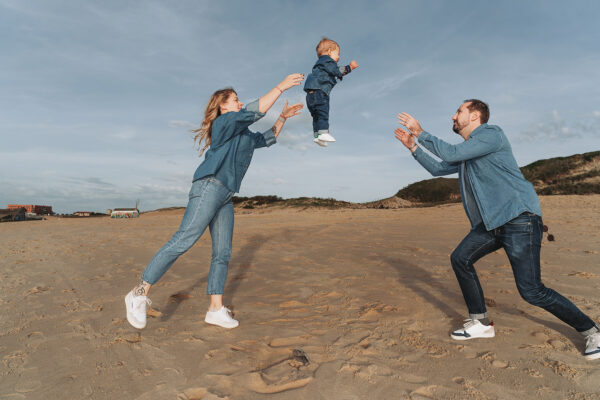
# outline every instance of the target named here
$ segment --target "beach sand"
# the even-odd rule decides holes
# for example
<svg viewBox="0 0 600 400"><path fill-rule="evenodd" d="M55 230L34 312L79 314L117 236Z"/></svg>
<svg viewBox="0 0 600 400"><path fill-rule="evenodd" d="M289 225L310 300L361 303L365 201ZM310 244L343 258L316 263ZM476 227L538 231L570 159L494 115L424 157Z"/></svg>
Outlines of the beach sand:
<svg viewBox="0 0 600 400"><path fill-rule="evenodd" d="M135 285L149 260L177 229L183 210L147 213L138 219L116 220L105 218L59 219L0 224L0 399L368 399L600 399L600 360L588 361L581 356L585 341L578 333L549 314L524 302L518 295L508 261L502 250L488 256L476 264L497 334L493 339L456 342L449 338L450 331L459 327L468 313L449 262L449 255L470 228L460 203L430 208L409 208L393 210L307 209L236 210L233 252L224 300L233 310L241 325L232 331L203 323L207 305L205 291L211 251L208 231L152 289L148 325L144 330L136 330L126 322L123 296ZM543 220L557 240L542 243L542 276L544 283L565 295L595 320L600 321L600 195L542 197Z"/></svg>

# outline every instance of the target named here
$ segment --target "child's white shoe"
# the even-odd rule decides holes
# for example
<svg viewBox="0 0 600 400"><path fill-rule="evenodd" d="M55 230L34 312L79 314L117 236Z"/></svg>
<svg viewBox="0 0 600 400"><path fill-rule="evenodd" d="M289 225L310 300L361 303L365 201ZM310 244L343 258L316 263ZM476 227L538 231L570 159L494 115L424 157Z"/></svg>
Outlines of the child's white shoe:
<svg viewBox="0 0 600 400"><path fill-rule="evenodd" d="M336 141L335 138L328 133L322 133L318 135L317 139L318 139L324 142L334 142Z"/></svg>
<svg viewBox="0 0 600 400"><path fill-rule="evenodd" d="M327 142L323 141L318 138L314 138L313 141L317 144L322 147L327 147Z"/></svg>

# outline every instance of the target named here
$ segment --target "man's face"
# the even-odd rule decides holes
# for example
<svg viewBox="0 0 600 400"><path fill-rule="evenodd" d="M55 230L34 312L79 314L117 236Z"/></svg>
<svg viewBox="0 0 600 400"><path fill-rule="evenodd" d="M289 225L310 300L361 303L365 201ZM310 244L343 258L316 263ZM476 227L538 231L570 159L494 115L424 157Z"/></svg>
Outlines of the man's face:
<svg viewBox="0 0 600 400"><path fill-rule="evenodd" d="M460 131L469 125L471 116L471 112L468 108L469 102L462 104L458 109L452 118L453 124L453 128L452 128L455 133L460 133Z"/></svg>

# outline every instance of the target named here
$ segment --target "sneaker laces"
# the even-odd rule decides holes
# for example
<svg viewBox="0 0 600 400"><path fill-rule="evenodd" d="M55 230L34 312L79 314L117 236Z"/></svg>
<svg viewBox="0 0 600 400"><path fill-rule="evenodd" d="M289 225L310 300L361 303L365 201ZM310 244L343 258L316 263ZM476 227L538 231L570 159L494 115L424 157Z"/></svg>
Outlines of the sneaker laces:
<svg viewBox="0 0 600 400"><path fill-rule="evenodd" d="M477 320L471 319L469 319L471 318L463 320L466 322L463 325L464 328L467 329L475 325L475 324Z"/></svg>
<svg viewBox="0 0 600 400"><path fill-rule="evenodd" d="M152 302L147 296L146 299L144 301L140 302L135 305L137 307L135 307L137 311L141 311L144 304L144 303L148 305L146 306L151 306Z"/></svg>
<svg viewBox="0 0 600 400"><path fill-rule="evenodd" d="M596 332L596 333L590 335L586 337L586 348L593 347L600 347L600 332Z"/></svg>

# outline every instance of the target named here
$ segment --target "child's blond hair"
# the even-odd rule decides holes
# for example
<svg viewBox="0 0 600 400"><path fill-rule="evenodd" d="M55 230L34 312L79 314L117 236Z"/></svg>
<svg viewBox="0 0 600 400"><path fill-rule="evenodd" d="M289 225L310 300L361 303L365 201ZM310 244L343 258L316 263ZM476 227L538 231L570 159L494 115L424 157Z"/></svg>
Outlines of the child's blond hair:
<svg viewBox="0 0 600 400"><path fill-rule="evenodd" d="M323 37L316 47L316 51L319 58L323 55L327 54L331 51L333 51L340 48L339 44L333 40L330 39L326 37Z"/></svg>

